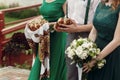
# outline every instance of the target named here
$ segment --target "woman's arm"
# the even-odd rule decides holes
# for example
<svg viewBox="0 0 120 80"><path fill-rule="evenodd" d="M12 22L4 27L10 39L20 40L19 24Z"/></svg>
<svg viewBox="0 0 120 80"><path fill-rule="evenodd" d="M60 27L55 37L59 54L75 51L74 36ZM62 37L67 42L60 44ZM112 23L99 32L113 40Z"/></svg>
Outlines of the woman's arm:
<svg viewBox="0 0 120 80"><path fill-rule="evenodd" d="M77 32L90 32L92 28L93 24L79 25L78 26L74 20L71 20L73 24L69 25L60 24L60 26L65 26L63 27L58 27L59 31L64 32L72 33Z"/></svg>
<svg viewBox="0 0 120 80"><path fill-rule="evenodd" d="M66 2L65 2L62 7L63 7L63 11L66 16Z"/></svg>
<svg viewBox="0 0 120 80"><path fill-rule="evenodd" d="M94 25L89 35L89 39L93 41L94 42L96 40L97 32L95 28L94 29Z"/></svg>
<svg viewBox="0 0 120 80"><path fill-rule="evenodd" d="M78 25L76 33L77 32L90 32L92 28L93 24L91 23L83 25Z"/></svg>
<svg viewBox="0 0 120 80"><path fill-rule="evenodd" d="M48 22L49 26L53 26L56 22L49 22L49 24Z"/></svg>

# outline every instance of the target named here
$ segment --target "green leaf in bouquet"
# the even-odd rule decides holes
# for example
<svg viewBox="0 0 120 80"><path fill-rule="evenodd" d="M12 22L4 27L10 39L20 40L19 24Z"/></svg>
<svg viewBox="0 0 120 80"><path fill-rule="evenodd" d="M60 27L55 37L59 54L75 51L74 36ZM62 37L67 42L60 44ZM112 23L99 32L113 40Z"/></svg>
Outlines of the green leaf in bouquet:
<svg viewBox="0 0 120 80"><path fill-rule="evenodd" d="M92 58L93 57L97 54L95 53L91 51L90 50L89 54Z"/></svg>
<svg viewBox="0 0 120 80"><path fill-rule="evenodd" d="M80 63L78 63L78 65L81 69L83 65Z"/></svg>
<svg viewBox="0 0 120 80"><path fill-rule="evenodd" d="M78 41L76 45L76 47L77 47L83 44L85 42L83 41Z"/></svg>
<svg viewBox="0 0 120 80"><path fill-rule="evenodd" d="M76 63L82 63L82 61L76 54L75 56L74 54L73 59L75 62Z"/></svg>
<svg viewBox="0 0 120 80"><path fill-rule="evenodd" d="M95 44L93 44L93 48L97 48L97 45Z"/></svg>

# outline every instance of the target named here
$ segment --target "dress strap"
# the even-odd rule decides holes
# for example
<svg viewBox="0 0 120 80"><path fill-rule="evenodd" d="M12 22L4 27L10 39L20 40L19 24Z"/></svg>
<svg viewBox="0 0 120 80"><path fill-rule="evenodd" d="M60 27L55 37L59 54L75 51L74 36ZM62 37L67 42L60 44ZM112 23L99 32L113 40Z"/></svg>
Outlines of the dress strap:
<svg viewBox="0 0 120 80"><path fill-rule="evenodd" d="M66 3L66 18L68 18L68 0Z"/></svg>
<svg viewBox="0 0 120 80"><path fill-rule="evenodd" d="M88 16L90 7L90 4L91 0L88 0L87 3L86 12L84 22L84 24L87 24L88 20Z"/></svg>

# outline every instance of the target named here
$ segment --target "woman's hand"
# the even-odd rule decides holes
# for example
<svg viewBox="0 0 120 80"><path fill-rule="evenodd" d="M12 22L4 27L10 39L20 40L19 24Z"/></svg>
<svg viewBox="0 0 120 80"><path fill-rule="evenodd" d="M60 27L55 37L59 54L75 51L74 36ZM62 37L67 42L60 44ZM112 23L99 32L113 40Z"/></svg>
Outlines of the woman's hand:
<svg viewBox="0 0 120 80"><path fill-rule="evenodd" d="M71 20L73 24L69 25L61 24L57 24L60 25L56 27L58 28L55 28L56 31L63 32L73 33L76 32L77 28L78 29L77 23L76 25L75 21Z"/></svg>
<svg viewBox="0 0 120 80"><path fill-rule="evenodd" d="M89 62L84 64L83 68L83 72L84 72L88 73L92 68L93 67L94 67L97 61L94 59Z"/></svg>
<svg viewBox="0 0 120 80"><path fill-rule="evenodd" d="M53 27L55 31L59 32L63 32L58 28L60 27L57 22L56 22Z"/></svg>

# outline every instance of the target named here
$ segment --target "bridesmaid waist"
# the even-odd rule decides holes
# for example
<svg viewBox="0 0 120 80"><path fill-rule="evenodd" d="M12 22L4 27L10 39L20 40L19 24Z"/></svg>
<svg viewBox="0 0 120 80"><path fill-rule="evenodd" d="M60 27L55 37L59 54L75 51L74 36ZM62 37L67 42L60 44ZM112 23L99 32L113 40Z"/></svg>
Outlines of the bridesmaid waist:
<svg viewBox="0 0 120 80"><path fill-rule="evenodd" d="M95 42L100 49L102 49L112 40L108 40L106 39L101 37L97 37L95 41Z"/></svg>

